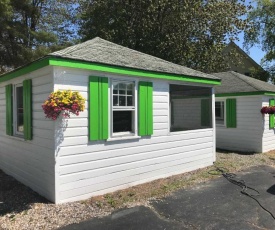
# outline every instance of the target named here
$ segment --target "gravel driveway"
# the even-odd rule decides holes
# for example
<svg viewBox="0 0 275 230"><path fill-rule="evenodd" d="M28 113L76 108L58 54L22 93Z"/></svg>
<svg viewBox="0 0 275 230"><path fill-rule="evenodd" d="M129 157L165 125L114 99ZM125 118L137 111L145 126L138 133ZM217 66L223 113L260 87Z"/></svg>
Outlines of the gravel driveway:
<svg viewBox="0 0 275 230"><path fill-rule="evenodd" d="M83 220L96 216L100 216L108 214L109 212L98 207L94 207L84 202L76 202L58 205L55 205L49 202L38 194L4 173L0 169L0 230L5 229L23 230L38 229L53 229L73 223L77 223Z"/></svg>
<svg viewBox="0 0 275 230"><path fill-rule="evenodd" d="M95 217L105 216L116 210L127 207L144 206L148 206L149 202L155 199L164 197L182 188L189 187L198 183L213 179L208 173L211 167L198 170L188 173L182 174L140 185L124 190L98 197L82 201L56 205L51 203L30 189L4 173L0 169L0 230L5 229L28 230L35 229L55 229ZM234 172L245 169L251 166L260 165L266 165L275 166L275 151L262 154L240 154L224 152L222 153L217 153L217 159L216 163L218 166L228 168L230 172Z"/></svg>

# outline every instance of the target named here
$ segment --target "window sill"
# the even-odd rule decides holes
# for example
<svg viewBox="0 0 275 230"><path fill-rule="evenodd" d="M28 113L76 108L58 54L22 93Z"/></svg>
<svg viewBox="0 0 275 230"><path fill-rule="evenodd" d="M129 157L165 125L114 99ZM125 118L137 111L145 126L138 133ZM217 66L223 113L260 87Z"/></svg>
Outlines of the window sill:
<svg viewBox="0 0 275 230"><path fill-rule="evenodd" d="M9 136L11 135L6 135L6 137L16 140L24 142L26 142L26 139L25 141L23 134L22 136L20 135L15 135Z"/></svg>
<svg viewBox="0 0 275 230"><path fill-rule="evenodd" d="M170 131L168 132L168 136L173 136L185 134L197 132L208 130L213 129L213 127L207 127L209 128L204 128L196 129L188 130L176 131L172 132Z"/></svg>
<svg viewBox="0 0 275 230"><path fill-rule="evenodd" d="M107 139L106 141L109 142L117 141L124 140L128 140L139 139L142 137L140 136L118 136L116 137L112 137Z"/></svg>

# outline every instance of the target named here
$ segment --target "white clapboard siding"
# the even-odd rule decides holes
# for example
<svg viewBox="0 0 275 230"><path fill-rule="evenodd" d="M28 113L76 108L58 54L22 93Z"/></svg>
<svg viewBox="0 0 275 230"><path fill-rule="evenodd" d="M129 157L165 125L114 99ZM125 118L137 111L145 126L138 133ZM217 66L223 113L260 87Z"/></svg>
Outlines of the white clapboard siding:
<svg viewBox="0 0 275 230"><path fill-rule="evenodd" d="M42 104L48 97L50 93L49 91L48 93L44 93L38 94L33 96L33 99L32 99L34 103L41 103L42 106ZM42 107L41 108L42 110Z"/></svg>
<svg viewBox="0 0 275 230"><path fill-rule="evenodd" d="M200 139L192 139L187 142L177 141L162 143L151 145L146 145L134 147L130 147L126 149L121 149L118 153L116 149L112 150L108 150L108 153L106 153L106 159L111 160L118 158L124 160L120 158L124 157L128 158L129 162L136 160L135 158L147 158L146 154L149 153L152 157L156 154L161 156L163 154L156 152L168 148L172 151L174 149L185 148L186 150L192 148L191 149L199 149L210 145L213 137L205 137ZM102 159L102 151L97 152L92 152L74 155L70 155L62 157L62 161L59 163L62 165L75 164L79 164L85 162L93 162ZM199 140L204 144L197 144ZM163 155L170 155L170 153L168 154L164 152ZM100 167L98 166L93 166L93 168ZM204 139L207 142L209 143L204 143ZM114 161L111 163L113 164L116 162ZM131 152L131 154L127 153Z"/></svg>
<svg viewBox="0 0 275 230"><path fill-rule="evenodd" d="M45 67L28 74L0 83L0 105L2 110L0 114L0 168L20 181L55 203L55 157L54 153L55 149L54 132L54 122L45 119L41 105L48 96L53 90L53 67ZM5 86L8 84L15 84L22 83L24 79L32 79L33 101L33 140L29 141L25 141L21 138L17 137L11 137L6 135L6 109Z"/></svg>
<svg viewBox="0 0 275 230"><path fill-rule="evenodd" d="M107 167L102 164L102 167L97 168L93 170L88 170L81 173L68 174L61 176L61 189L63 186L77 186L83 180L87 181L88 184L90 184L94 181L99 181L103 182L103 180L107 180L115 175L127 175L129 176L133 169L142 168L147 168L153 171L160 167L167 167L168 164L176 165L182 160L187 160L195 161L195 157L199 157L205 158L205 150L210 151L211 146L209 147L205 147L205 149L199 149L192 151L187 151L180 149L174 150L170 155L166 155L162 153L163 156L160 155L158 158L147 159L145 156L143 160L138 160L137 162L123 163L115 165L107 166ZM97 164L103 163L96 161L93 163L99 163ZM138 174L141 170L135 172ZM100 181L97 179L101 177ZM212 157L209 154L208 157ZM116 159L117 161L121 159Z"/></svg>
<svg viewBox="0 0 275 230"><path fill-rule="evenodd" d="M154 137L165 136L167 135L167 130L154 130Z"/></svg>
<svg viewBox="0 0 275 230"><path fill-rule="evenodd" d="M181 132L181 134L156 137L152 138L142 138L137 140L135 139L131 140L127 140L127 149L134 148L140 148L140 146L156 146L162 144L166 146L178 141L182 143L183 147L184 145L188 146L193 140L196 142L196 140L200 143L199 141L205 138L212 137L213 133L212 133L211 129L206 129L202 130L195 130L191 131ZM117 155L114 156L119 156L122 149L125 148L125 140L120 140L116 141L106 142L104 141L90 142L85 145L80 146L65 146L60 149L59 154L61 156L65 156L78 155L88 153L106 151L107 157L110 157L110 154L115 154L110 151L114 150ZM64 132L66 133L68 129ZM142 144L140 143L142 140Z"/></svg>
<svg viewBox="0 0 275 230"><path fill-rule="evenodd" d="M97 188L105 182L110 183L114 180L121 178L127 177L128 178L137 176L141 178L138 179L144 179L148 176L144 173L153 173L158 170L168 167L176 167L177 165L186 163L203 159L211 157L206 155L197 153L191 156L193 157L185 157L184 154L173 157L173 159L164 159L168 157L168 156L159 159L154 163L149 164L145 161L146 164L141 166L141 165L134 167L130 167L137 164L127 165L128 169L118 171L111 173L107 172L103 169L101 169L101 173L99 175L85 180L84 184L82 180L74 181L76 182L62 184L60 187L61 192L65 191L74 190L77 186L77 188L81 188L86 187L86 185L98 187Z"/></svg>
<svg viewBox="0 0 275 230"><path fill-rule="evenodd" d="M83 83L78 83L82 85L80 85L76 86L78 85L72 86L74 85L67 85L69 84L65 85L59 84L55 85L55 90L71 90L80 92L81 94L81 95L85 96L83 95L87 94L87 87L83 85ZM84 83L86 84L87 84L89 83Z"/></svg>
<svg viewBox="0 0 275 230"><path fill-rule="evenodd" d="M237 128L226 128L226 125L216 125L216 140L217 148L230 150L241 151L258 152L262 152L262 134L263 130L262 123L262 116L260 112L262 96L239 96L231 98L236 98L237 104ZM216 100L224 100L227 98L216 98Z"/></svg>
<svg viewBox="0 0 275 230"><path fill-rule="evenodd" d="M28 186L41 195L45 197L54 202L54 175L40 174L42 175L36 174L36 170L31 171L33 172L27 172L24 170L22 170L22 167L15 167L15 165L6 161L3 161L0 168L8 174L12 176L22 183ZM41 185L41 180L43 183L43 188ZM47 177L44 176L47 175Z"/></svg>
<svg viewBox="0 0 275 230"><path fill-rule="evenodd" d="M46 157L45 157L43 162L39 159L43 157L43 155L35 156L35 153L31 152L32 153L27 153L24 151L18 151L18 147L9 147L1 142L1 146L3 146L3 151L7 151L10 149L11 151L9 155L10 156L3 156L3 160L4 158L6 162L11 162L14 167L20 168L21 165L24 165L24 171L29 172L33 172L33 170L39 171L40 172L47 171L47 168L49 167L53 168L52 164L55 161L51 161L53 160ZM47 173L50 175L54 175L54 171L51 171ZM30 157L32 158L27 161L24 159ZM21 152L20 156L18 156L18 152ZM48 166L45 164L51 164L51 166ZM34 175L38 175L35 172ZM12 160L9 158L13 158Z"/></svg>
<svg viewBox="0 0 275 230"><path fill-rule="evenodd" d="M207 158L195 161L187 162L181 164L175 165L172 167L162 168L159 170L154 171L150 173L146 173L147 175L146 179L142 179L142 174L135 176L127 177L115 180L95 186L89 186L66 191L60 192L60 196L64 198L59 202L65 202L89 198L89 197L103 194L126 188L151 181L157 179L166 177L182 173L205 167L213 164L213 157ZM92 189L96 189L91 193L86 192Z"/></svg>
<svg viewBox="0 0 275 230"><path fill-rule="evenodd" d="M5 95L6 94L2 93L0 95L0 100L4 100L5 99Z"/></svg>
<svg viewBox="0 0 275 230"><path fill-rule="evenodd" d="M147 164L157 164L158 160L163 157L174 158L176 155L184 153L189 154L193 149L198 151L202 148L206 149L212 147L212 143L205 143L203 144L191 145L187 147L183 147L169 148L169 154L166 149L162 150L144 152L135 154L131 154L128 156L119 157L115 158L99 160L81 163L77 163L70 165L66 165L60 168L60 175L66 175L70 173L78 173L80 166L82 171L94 170L100 168L105 168L107 174L108 171L107 167L116 166L119 169L114 169L119 171L124 169L123 164L133 164L137 166L141 164L144 166ZM113 173L112 169L110 169Z"/></svg>
<svg viewBox="0 0 275 230"><path fill-rule="evenodd" d="M33 85L36 87L33 87L33 96L36 97L36 95L37 95L44 93L42 94L46 93L48 96L49 94L49 90L47 89L52 88L53 84L52 86L52 82L49 83L41 85ZM49 76L46 76L46 78L51 78L50 74Z"/></svg>
<svg viewBox="0 0 275 230"><path fill-rule="evenodd" d="M169 112L169 111L166 110L168 109L158 109L154 108L154 114L157 114L159 116L168 116Z"/></svg>
<svg viewBox="0 0 275 230"><path fill-rule="evenodd" d="M2 138L0 141L1 145L4 149L7 145L7 148L13 148L20 149L20 151L26 153L30 155L31 159L35 159L37 158L38 160L42 158L46 161L50 161L54 162L54 158L53 157L52 148L49 146L44 147L36 145L35 145L30 141L28 141L24 142L23 140L16 138ZM6 134L2 134L0 135L4 135ZM20 157L22 155L21 153Z"/></svg>
<svg viewBox="0 0 275 230"><path fill-rule="evenodd" d="M129 147L126 149L122 149L114 145L112 149L108 148L105 150L101 150L95 146L94 147L95 151L86 152L83 145L79 147L82 148L78 151L84 150L85 152L77 154L71 154L69 153L74 153L72 149L76 149L70 147L61 149L60 153L62 160L62 165L70 164L88 161L92 161L102 159L102 152L106 152L106 158L110 159L115 158L126 155L127 156L144 152L144 153L148 153L148 152L161 150L167 148L171 149L179 147L185 147L187 148L191 146L192 149L196 149L196 146L202 145L197 142L204 144L205 141L208 145L211 141L212 136L206 136L202 138L191 139L187 140L177 140L172 137L168 137L166 142L158 142L150 144L146 144L146 142L144 139L142 147L139 143L128 143ZM61 155L65 154L64 149L65 149L66 153L70 155ZM117 149L121 149L118 153ZM131 151L130 155L127 151ZM92 149L91 148L87 147L85 148Z"/></svg>
<svg viewBox="0 0 275 230"><path fill-rule="evenodd" d="M57 195L57 201L58 203L88 198L93 195L97 195L149 181L155 179L180 173L207 166L213 163L214 130L212 128L170 133L169 129L169 83L164 81L141 78L139 79L153 81L153 124L154 134L150 137L141 137L134 139L128 139L104 141L88 141L88 102L85 112L78 117L73 117L62 122L56 122L55 138L59 140L56 144L57 169L56 173ZM79 91L88 98L88 77L92 75L99 76L105 76L107 74L88 71L57 67L54 71L54 89L69 89Z"/></svg>
<svg viewBox="0 0 275 230"><path fill-rule="evenodd" d="M262 137L263 152L268 152L266 151L274 150L275 148L275 128L270 129L269 124L269 116L267 113L266 115L262 115L262 122L264 127L263 138ZM269 100L273 98L275 99L275 97L269 96L271 97L265 96L263 97L262 106L269 106Z"/></svg>
<svg viewBox="0 0 275 230"><path fill-rule="evenodd" d="M75 128L69 128L64 130L64 136L67 137L71 137L84 136L88 136L88 127L77 127Z"/></svg>

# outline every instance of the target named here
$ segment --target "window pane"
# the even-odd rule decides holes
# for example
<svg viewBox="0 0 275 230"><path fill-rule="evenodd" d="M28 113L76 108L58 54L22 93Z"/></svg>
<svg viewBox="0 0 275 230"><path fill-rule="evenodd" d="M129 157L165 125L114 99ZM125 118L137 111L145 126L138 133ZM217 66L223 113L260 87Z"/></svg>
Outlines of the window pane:
<svg viewBox="0 0 275 230"><path fill-rule="evenodd" d="M113 106L118 106L119 105L118 102L118 96L113 96Z"/></svg>
<svg viewBox="0 0 275 230"><path fill-rule="evenodd" d="M113 88L113 94L118 94L119 83L114 83Z"/></svg>
<svg viewBox="0 0 275 230"><path fill-rule="evenodd" d="M113 82L113 106L134 106L134 86L135 86L134 82Z"/></svg>
<svg viewBox="0 0 275 230"><path fill-rule="evenodd" d="M171 118L170 125L171 123L170 132L181 131L208 128L212 127L212 99L211 97L212 93L211 88L182 85L170 85L170 110ZM209 99L207 103L205 105L205 99ZM206 118L208 122L204 122ZM201 110L203 106L203 112ZM207 123L207 125L204 124Z"/></svg>
<svg viewBox="0 0 275 230"><path fill-rule="evenodd" d="M127 96L127 106L133 106L133 103L132 96Z"/></svg>
<svg viewBox="0 0 275 230"><path fill-rule="evenodd" d="M114 133L121 132L132 132L132 121L134 112L132 111L113 111L113 131Z"/></svg>
<svg viewBox="0 0 275 230"><path fill-rule="evenodd" d="M17 125L16 129L18 132L22 132L24 131L23 128L23 88L22 86L20 87L16 87L16 121Z"/></svg>
<svg viewBox="0 0 275 230"><path fill-rule="evenodd" d="M221 102L215 102L215 111L216 117L220 117L221 115Z"/></svg>
<svg viewBox="0 0 275 230"><path fill-rule="evenodd" d="M217 101L219 102L215 102L215 109L216 123L219 124L224 124L224 102L222 101Z"/></svg>
<svg viewBox="0 0 275 230"><path fill-rule="evenodd" d="M119 83L119 94L122 95L126 95L126 84L124 83Z"/></svg>
<svg viewBox="0 0 275 230"><path fill-rule="evenodd" d="M130 83L132 84L127 84L127 95L133 95L133 90L134 84Z"/></svg>
<svg viewBox="0 0 275 230"><path fill-rule="evenodd" d="M119 106L126 106L126 96L119 96Z"/></svg>

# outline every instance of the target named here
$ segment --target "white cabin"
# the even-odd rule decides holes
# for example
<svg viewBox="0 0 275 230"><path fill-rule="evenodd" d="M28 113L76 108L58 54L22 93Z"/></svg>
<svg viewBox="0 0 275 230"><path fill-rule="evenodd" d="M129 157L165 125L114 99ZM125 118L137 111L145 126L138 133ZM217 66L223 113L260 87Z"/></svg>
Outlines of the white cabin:
<svg viewBox="0 0 275 230"><path fill-rule="evenodd" d="M61 50L13 71L0 76L0 101L2 108L0 115L0 168L54 203L59 203L79 200L103 194L146 182L212 165L215 160L216 143L215 138L215 100L213 86L220 84L220 78L206 74L176 64L117 45L99 38ZM79 92L86 100L85 110L76 116L65 119L61 117L54 121L46 118L41 106L51 92L68 89Z"/></svg>
<svg viewBox="0 0 275 230"><path fill-rule="evenodd" d="M216 98L215 106L216 108L216 132L217 148L242 152L266 152L275 149L275 140L274 115L263 114L260 112L262 107L265 106L273 105L275 98L275 86L271 84L231 71L229 72L215 73L214 75L219 77L223 80L221 86L215 86ZM229 105L233 100L233 104Z"/></svg>

